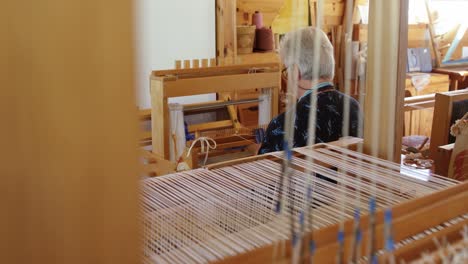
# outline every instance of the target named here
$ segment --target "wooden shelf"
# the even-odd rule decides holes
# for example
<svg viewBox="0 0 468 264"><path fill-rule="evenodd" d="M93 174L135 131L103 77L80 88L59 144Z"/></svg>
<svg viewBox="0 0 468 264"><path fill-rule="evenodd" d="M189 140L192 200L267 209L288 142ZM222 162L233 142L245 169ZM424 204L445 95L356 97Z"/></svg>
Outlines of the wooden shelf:
<svg viewBox="0 0 468 264"><path fill-rule="evenodd" d="M279 56L277 52L253 52L255 53L245 54L238 54L238 63L243 64L267 63L279 63L280 61Z"/></svg>

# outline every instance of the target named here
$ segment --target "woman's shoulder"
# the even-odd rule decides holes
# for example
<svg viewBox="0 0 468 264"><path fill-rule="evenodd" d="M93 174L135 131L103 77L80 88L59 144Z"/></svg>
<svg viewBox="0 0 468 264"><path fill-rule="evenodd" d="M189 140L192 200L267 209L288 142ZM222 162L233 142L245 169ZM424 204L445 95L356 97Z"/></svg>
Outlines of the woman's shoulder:
<svg viewBox="0 0 468 264"><path fill-rule="evenodd" d="M339 100L342 101L348 100L351 106L352 105L358 106L360 105L358 101L355 98L344 93L335 89L333 92L337 97L338 95Z"/></svg>

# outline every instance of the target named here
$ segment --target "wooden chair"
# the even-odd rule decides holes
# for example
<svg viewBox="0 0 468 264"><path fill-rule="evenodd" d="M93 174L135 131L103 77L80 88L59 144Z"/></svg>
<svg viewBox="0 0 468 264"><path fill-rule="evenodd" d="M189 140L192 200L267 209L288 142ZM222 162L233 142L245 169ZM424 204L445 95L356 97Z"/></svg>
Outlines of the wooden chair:
<svg viewBox="0 0 468 264"><path fill-rule="evenodd" d="M430 154L436 163L436 173L442 174L447 173L438 169L445 167L443 165L444 161L439 160L438 147L454 142L450 135L450 127L456 120L461 118L468 110L468 89L462 90L441 93L437 93L435 96L434 115L431 134Z"/></svg>

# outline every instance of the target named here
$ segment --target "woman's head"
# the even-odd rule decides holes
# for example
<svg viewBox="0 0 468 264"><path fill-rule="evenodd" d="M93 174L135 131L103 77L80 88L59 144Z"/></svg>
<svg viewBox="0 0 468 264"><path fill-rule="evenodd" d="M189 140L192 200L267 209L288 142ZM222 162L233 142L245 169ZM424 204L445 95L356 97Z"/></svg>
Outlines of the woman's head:
<svg viewBox="0 0 468 264"><path fill-rule="evenodd" d="M334 78L334 74L335 62L333 53L333 47L325 33L319 29L312 27L308 27L293 32L287 33L283 39L280 46L280 56L283 63L286 67L290 67L296 65L300 73L300 78L306 80L324 79L331 80ZM315 48L317 44L317 50Z"/></svg>

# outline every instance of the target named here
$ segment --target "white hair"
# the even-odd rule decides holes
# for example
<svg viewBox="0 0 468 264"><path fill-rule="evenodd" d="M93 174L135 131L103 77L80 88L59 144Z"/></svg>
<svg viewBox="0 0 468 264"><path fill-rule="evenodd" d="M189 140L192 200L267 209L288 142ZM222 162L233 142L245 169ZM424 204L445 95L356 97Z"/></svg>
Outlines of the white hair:
<svg viewBox="0 0 468 264"><path fill-rule="evenodd" d="M280 46L280 53L281 59L285 66L289 67L295 64L298 66L302 79L310 80L317 79L313 76L318 73L318 78L330 79L334 79L334 72L335 62L333 53L333 47L327 36L322 30L312 27L308 27L292 32L288 33L284 36ZM320 55L318 69L316 69L316 65L314 65L314 46L317 38L319 38L317 43L320 44L318 57Z"/></svg>

